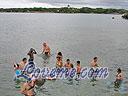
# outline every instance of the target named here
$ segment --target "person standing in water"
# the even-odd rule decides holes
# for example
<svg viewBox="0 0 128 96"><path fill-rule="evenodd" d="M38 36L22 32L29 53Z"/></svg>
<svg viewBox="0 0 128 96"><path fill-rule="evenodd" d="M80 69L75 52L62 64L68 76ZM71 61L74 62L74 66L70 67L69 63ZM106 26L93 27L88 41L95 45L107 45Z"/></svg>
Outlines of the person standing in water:
<svg viewBox="0 0 128 96"><path fill-rule="evenodd" d="M63 57L61 52L58 52L56 59L57 57L56 66L58 68L64 67L63 66L63 60L62 59Z"/></svg>
<svg viewBox="0 0 128 96"><path fill-rule="evenodd" d="M43 43L43 49L42 53L49 56L51 55L50 49L51 50L49 46L45 43Z"/></svg>
<svg viewBox="0 0 128 96"><path fill-rule="evenodd" d="M96 76L97 72L96 68L98 67L97 60L98 62L98 57L94 57L91 63L91 66L93 70L91 74L90 72L90 77L92 82L96 81Z"/></svg>
<svg viewBox="0 0 128 96"><path fill-rule="evenodd" d="M123 76L122 71L119 67L117 70L117 72L116 79L114 83L115 84L115 88L119 88L121 83L122 83L123 79Z"/></svg>
<svg viewBox="0 0 128 96"><path fill-rule="evenodd" d="M77 78L79 78L81 73L81 66L80 61L77 61L77 68L76 66L77 74Z"/></svg>
<svg viewBox="0 0 128 96"><path fill-rule="evenodd" d="M91 67L95 67L93 68L98 67L97 60L98 62L98 57L94 57L91 63Z"/></svg>
<svg viewBox="0 0 128 96"><path fill-rule="evenodd" d="M36 94L34 90L35 84L36 84L36 80L30 80L32 81L28 81L22 84L21 87L21 91L20 89L21 94L23 94L25 96L35 96Z"/></svg>
<svg viewBox="0 0 128 96"><path fill-rule="evenodd" d="M22 70L20 68L19 64L14 64L14 66L15 76L14 81L16 81L18 77L22 74Z"/></svg>
<svg viewBox="0 0 128 96"><path fill-rule="evenodd" d="M29 56L29 61L33 61L34 59L34 54L36 54L38 53L34 50L36 49L31 48L27 55Z"/></svg>
<svg viewBox="0 0 128 96"><path fill-rule="evenodd" d="M19 64L21 70L23 70L23 69L25 66L27 62L27 58L23 58L21 62Z"/></svg>
<svg viewBox="0 0 128 96"><path fill-rule="evenodd" d="M68 73L72 72L71 71L74 67L74 66L71 62L70 64L70 60L68 61L67 59L68 63L67 61L67 67L66 68ZM71 75L67 74L66 75L67 78L70 82L70 84L73 84L73 77Z"/></svg>
<svg viewBox="0 0 128 96"><path fill-rule="evenodd" d="M14 82L17 78L22 77L23 71L24 68L27 62L27 58L23 58L21 62L18 64L14 64L15 76Z"/></svg>
<svg viewBox="0 0 128 96"><path fill-rule="evenodd" d="M66 63L64 66L66 69L70 69L71 66L70 59L68 59L67 58Z"/></svg>
<svg viewBox="0 0 128 96"><path fill-rule="evenodd" d="M57 57L58 57L62 60L60 61L63 61L63 56L61 52L58 52Z"/></svg>
<svg viewBox="0 0 128 96"><path fill-rule="evenodd" d="M70 72L70 69L74 68L74 66L70 61L70 59L67 59L66 62L66 64L64 65L66 72L65 76L67 77L69 72Z"/></svg>

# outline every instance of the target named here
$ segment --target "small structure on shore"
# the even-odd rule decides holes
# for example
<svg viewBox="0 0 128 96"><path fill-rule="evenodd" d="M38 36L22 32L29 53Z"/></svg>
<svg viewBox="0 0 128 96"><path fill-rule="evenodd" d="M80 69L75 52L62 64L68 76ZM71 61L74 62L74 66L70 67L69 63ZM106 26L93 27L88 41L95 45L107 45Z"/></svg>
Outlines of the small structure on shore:
<svg viewBox="0 0 128 96"><path fill-rule="evenodd" d="M67 8L71 8L71 6L69 5L67 5Z"/></svg>

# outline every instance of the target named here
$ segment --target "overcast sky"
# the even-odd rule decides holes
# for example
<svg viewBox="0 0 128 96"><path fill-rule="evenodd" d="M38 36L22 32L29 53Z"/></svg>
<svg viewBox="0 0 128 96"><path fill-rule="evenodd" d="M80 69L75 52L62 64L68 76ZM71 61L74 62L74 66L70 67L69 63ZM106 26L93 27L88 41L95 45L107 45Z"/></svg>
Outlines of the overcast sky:
<svg viewBox="0 0 128 96"><path fill-rule="evenodd" d="M29 7L63 7L68 5L68 4L72 6L73 7L105 7L120 8L124 8L128 9L128 0L0 0L0 8L16 8L20 7L18 8Z"/></svg>

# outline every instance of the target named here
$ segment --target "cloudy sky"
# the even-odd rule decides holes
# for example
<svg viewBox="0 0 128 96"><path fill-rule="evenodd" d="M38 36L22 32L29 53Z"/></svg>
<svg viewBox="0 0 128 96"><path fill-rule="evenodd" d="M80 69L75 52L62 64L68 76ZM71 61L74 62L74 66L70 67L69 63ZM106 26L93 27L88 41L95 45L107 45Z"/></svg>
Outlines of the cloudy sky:
<svg viewBox="0 0 128 96"><path fill-rule="evenodd" d="M63 7L68 5L68 4L72 6L73 7L106 7L119 8L123 8L128 9L128 0L0 0L0 8L19 8L28 7L26 8L31 7Z"/></svg>

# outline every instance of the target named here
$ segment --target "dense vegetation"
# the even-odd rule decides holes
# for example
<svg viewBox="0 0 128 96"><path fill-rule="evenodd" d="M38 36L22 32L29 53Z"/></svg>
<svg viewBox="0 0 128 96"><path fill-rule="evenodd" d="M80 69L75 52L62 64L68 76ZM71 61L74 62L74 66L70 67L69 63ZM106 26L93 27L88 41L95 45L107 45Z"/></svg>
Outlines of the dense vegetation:
<svg viewBox="0 0 128 96"><path fill-rule="evenodd" d="M107 14L121 14L128 13L128 10L122 9L116 9L108 8L110 9L96 8L87 8L89 7L77 8L66 7L60 8L46 8L38 7L40 8L33 7L35 8L10 8L6 9L0 8L0 12L38 12L45 13L43 12L58 13L95 13L102 14L100 13Z"/></svg>
<svg viewBox="0 0 128 96"><path fill-rule="evenodd" d="M125 19L128 19L128 13L126 13L123 15L121 16Z"/></svg>
<svg viewBox="0 0 128 96"><path fill-rule="evenodd" d="M110 8L106 9L102 8L91 8L87 7L79 8L73 8L69 6L68 7L56 8L44 8L40 7L36 8L38 7L30 8L11 8L3 9L5 8L0 8L0 12L17 12L30 13L35 12L46 13L50 12L48 13L90 13L105 14L123 14L122 17L122 18L127 19L128 19L128 10L122 9L116 9Z"/></svg>

